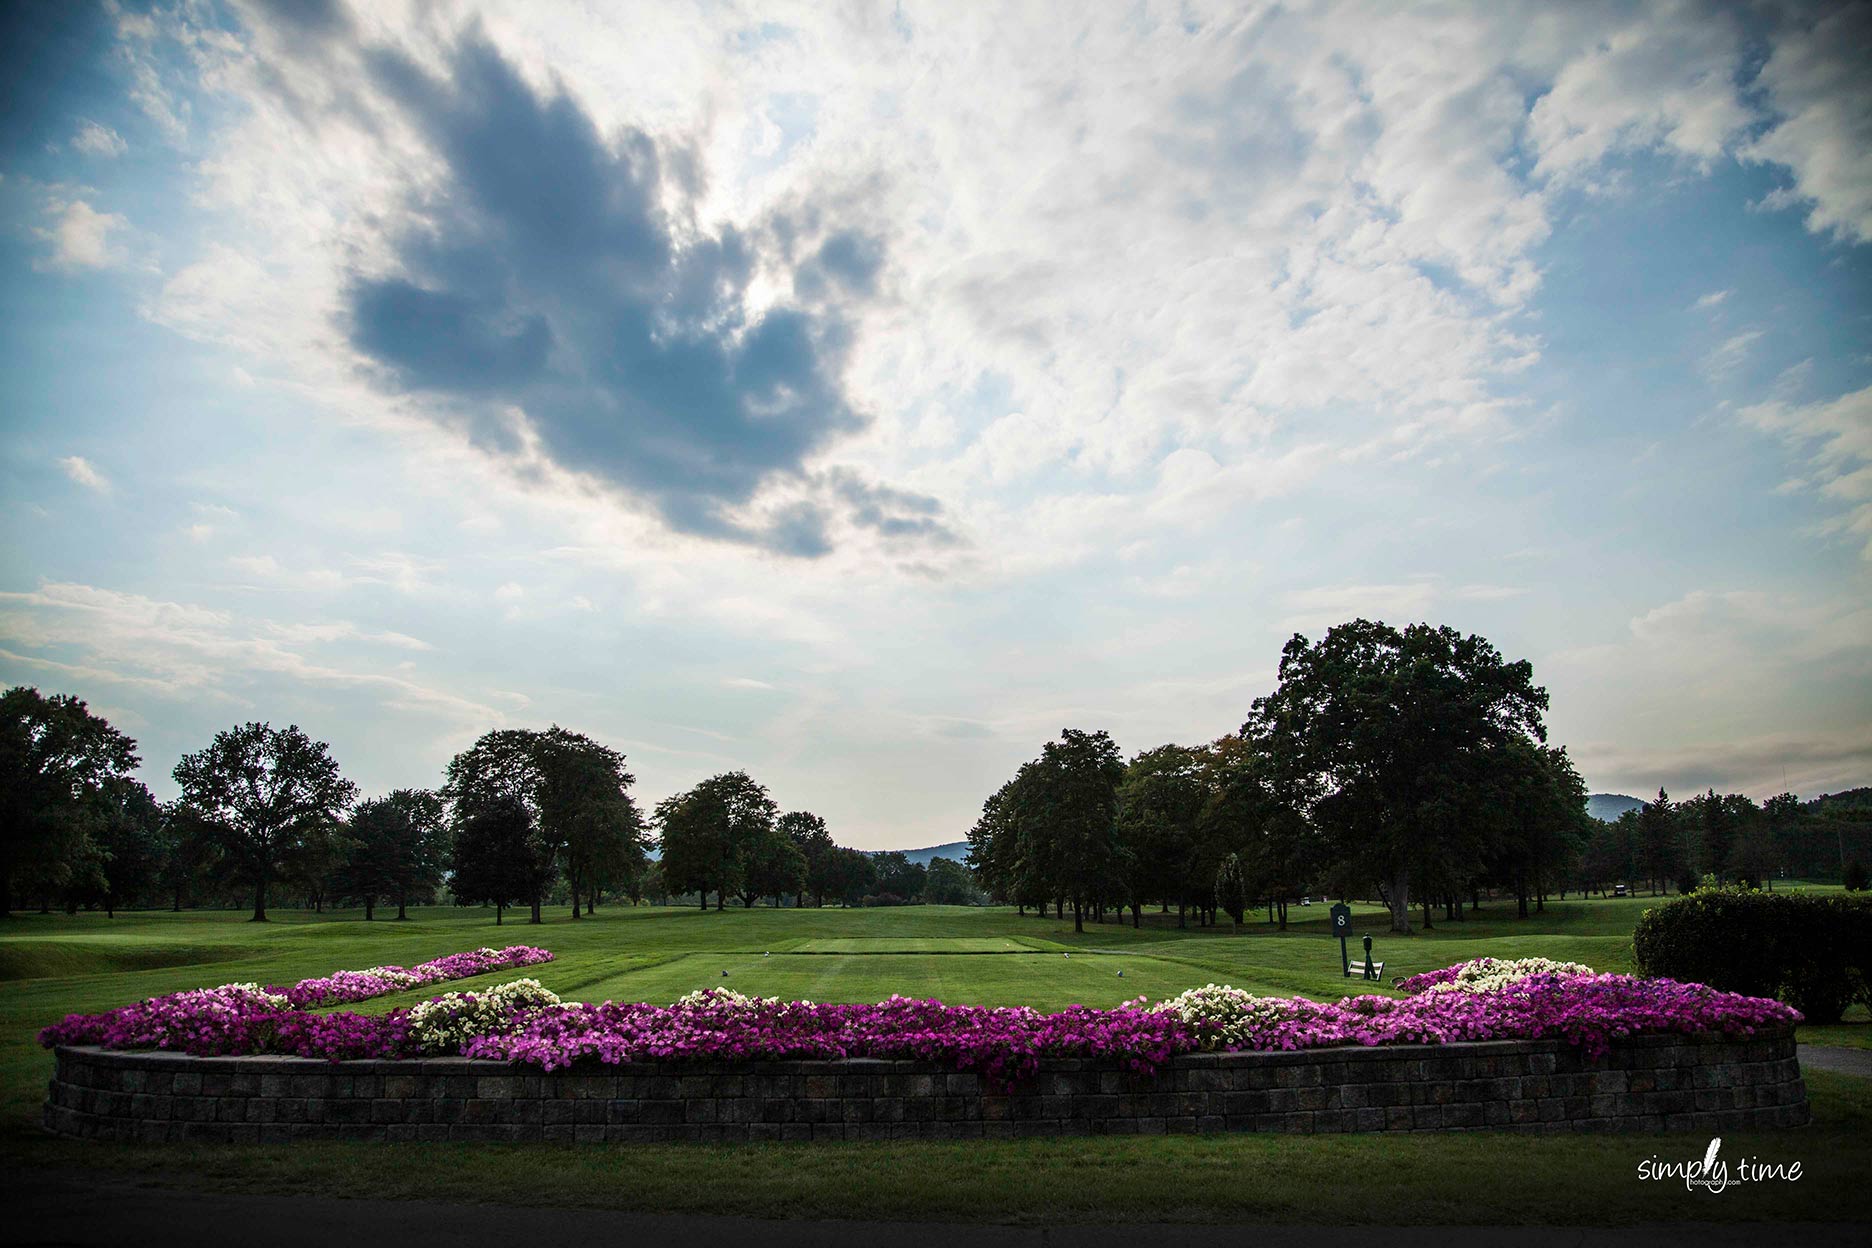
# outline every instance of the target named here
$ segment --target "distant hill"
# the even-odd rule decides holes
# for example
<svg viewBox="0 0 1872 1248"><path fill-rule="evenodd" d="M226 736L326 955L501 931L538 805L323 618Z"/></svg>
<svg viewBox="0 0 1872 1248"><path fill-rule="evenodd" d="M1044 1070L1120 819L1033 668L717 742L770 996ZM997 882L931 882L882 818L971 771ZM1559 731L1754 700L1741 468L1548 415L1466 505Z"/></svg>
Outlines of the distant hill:
<svg viewBox="0 0 1872 1248"><path fill-rule="evenodd" d="M1600 793L1589 795L1587 799L1587 810L1589 815L1604 822L1615 822L1625 810L1637 809L1645 805L1644 800L1626 795Z"/></svg>
<svg viewBox="0 0 1872 1248"><path fill-rule="evenodd" d="M928 847L901 851L911 863L926 865L935 858L946 858L963 863L969 848L967 840Z"/></svg>

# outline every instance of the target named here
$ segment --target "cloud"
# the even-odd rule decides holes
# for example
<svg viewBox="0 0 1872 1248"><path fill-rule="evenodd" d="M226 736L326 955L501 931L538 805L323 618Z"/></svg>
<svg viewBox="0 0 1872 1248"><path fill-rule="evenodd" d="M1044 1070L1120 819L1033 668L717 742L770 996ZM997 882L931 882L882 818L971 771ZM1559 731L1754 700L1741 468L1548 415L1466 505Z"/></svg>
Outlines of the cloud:
<svg viewBox="0 0 1872 1248"><path fill-rule="evenodd" d="M39 262L39 267L68 272L105 269L128 263L128 254L114 239L129 230L129 222L119 214L98 212L83 200L66 200L55 198L49 201L47 211L54 223L34 230L38 237L52 245L52 254Z"/></svg>
<svg viewBox="0 0 1872 1248"><path fill-rule="evenodd" d="M1594 789L1649 794L1661 786L1678 796L1714 789L1718 793L1743 792L1759 800L1788 790L1806 797L1861 786L1872 771L1872 730L1846 728L1834 733L1794 733L1761 735L1671 747L1637 747L1588 740L1568 749Z"/></svg>
<svg viewBox="0 0 1872 1248"><path fill-rule="evenodd" d="M1807 228L1851 242L1872 242L1872 78L1865 71L1866 51L1872 47L1872 7L1862 3L1797 9L1794 28L1781 32L1755 83L1765 91L1778 122L1740 151L1744 159L1785 166L1793 177L1791 185L1770 194L1765 207L1805 206Z"/></svg>
<svg viewBox="0 0 1872 1248"><path fill-rule="evenodd" d="M110 493L112 483L84 457L74 455L61 458L58 462L65 474L74 482L86 488L99 493Z"/></svg>
<svg viewBox="0 0 1872 1248"><path fill-rule="evenodd" d="M1865 543L1862 554L1872 561L1872 386L1826 401L1801 405L1772 401L1742 408L1738 414L1745 424L1776 436L1808 458L1809 474L1803 484L1843 513L1826 528Z"/></svg>
<svg viewBox="0 0 1872 1248"><path fill-rule="evenodd" d="M1697 299L1692 307L1696 310L1712 310L1727 301L1734 292L1730 289L1723 289L1707 293Z"/></svg>
<svg viewBox="0 0 1872 1248"><path fill-rule="evenodd" d="M1428 619L1441 602L1488 602L1517 597L1526 591L1518 587L1477 584L1448 587L1432 576L1401 583L1332 585L1290 591L1282 595L1282 603L1289 613L1281 622L1280 629L1289 632L1323 631L1338 624L1358 618L1383 621L1399 628Z"/></svg>
<svg viewBox="0 0 1872 1248"><path fill-rule="evenodd" d="M724 687L743 690L762 691L773 691L776 687L770 683L753 678L745 677L724 677L721 682Z"/></svg>
<svg viewBox="0 0 1872 1248"><path fill-rule="evenodd" d="M11 644L18 661L41 666L65 665L89 678L129 684L174 698L210 697L242 704L255 680L277 680L309 688L345 688L366 692L387 708L437 716L456 724L485 726L505 719L495 708L439 687L425 685L401 676L309 658L303 650L349 640L404 650L427 649L425 643L401 634L366 630L350 623L312 624L247 619L225 611L75 583L52 582L28 592L0 592L0 638ZM79 665L31 651L76 652L84 661Z"/></svg>
<svg viewBox="0 0 1872 1248"><path fill-rule="evenodd" d="M1734 84L1743 35L1734 15L1686 0L1644 5L1596 31L1590 45L1564 65L1529 114L1529 131L1538 154L1537 173L1569 181L1586 175L1612 151L1661 148L1706 162L1714 160L1752 117Z"/></svg>
<svg viewBox="0 0 1872 1248"><path fill-rule="evenodd" d="M1706 378L1713 382L1721 382L1735 373L1745 363L1754 344L1764 337L1764 331L1751 329L1732 335L1705 354L1700 362L1700 368Z"/></svg>
<svg viewBox="0 0 1872 1248"><path fill-rule="evenodd" d="M71 142L74 149L85 154L106 158L113 158L123 155L127 150L127 144L115 130L90 120L84 120Z"/></svg>
<svg viewBox="0 0 1872 1248"><path fill-rule="evenodd" d="M454 400L483 442L500 450L515 446L497 416L517 410L545 456L649 501L673 529L813 557L831 546L823 509L797 499L756 520L742 511L770 481L804 478L807 458L867 423L846 398L839 379L851 332L840 315L781 302L758 310L750 306L749 285L760 268L783 262L756 233L728 225L706 230L691 215L698 186L690 153L630 126L606 137L575 98L557 89L537 93L490 43L471 33L454 49L440 78L399 53L381 50L369 58L375 82L428 143L443 175L425 186L414 220L394 239L392 264L354 280L347 303L351 342L397 388ZM865 290L880 263L875 242L840 233L820 247L812 264L847 288ZM872 528L884 524L873 496L856 504Z"/></svg>

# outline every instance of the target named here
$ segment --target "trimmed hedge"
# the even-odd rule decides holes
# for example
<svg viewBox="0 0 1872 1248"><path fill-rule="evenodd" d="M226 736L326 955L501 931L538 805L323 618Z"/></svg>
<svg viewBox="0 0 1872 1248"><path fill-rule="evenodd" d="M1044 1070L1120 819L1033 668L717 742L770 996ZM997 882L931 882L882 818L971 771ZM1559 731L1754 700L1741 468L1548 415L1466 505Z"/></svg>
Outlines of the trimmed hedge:
<svg viewBox="0 0 1872 1248"><path fill-rule="evenodd" d="M1734 888L1702 889L1646 910L1634 933L1634 957L1641 974L1699 983L1752 996L1779 997L1815 1023L1837 1022L1850 1003L1872 1003L1872 898L1831 895L1772 893Z"/></svg>

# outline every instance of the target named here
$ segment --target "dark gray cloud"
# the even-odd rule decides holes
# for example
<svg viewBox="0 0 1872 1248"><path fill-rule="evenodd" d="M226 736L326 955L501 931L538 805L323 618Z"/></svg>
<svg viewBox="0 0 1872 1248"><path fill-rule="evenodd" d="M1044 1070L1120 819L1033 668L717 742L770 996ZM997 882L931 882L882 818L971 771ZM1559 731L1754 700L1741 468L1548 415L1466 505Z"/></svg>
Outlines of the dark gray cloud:
<svg viewBox="0 0 1872 1248"><path fill-rule="evenodd" d="M846 504L851 521L858 526L872 530L887 538L918 539L926 544L951 545L960 540L941 520L941 504L937 499L866 481L850 469L834 469L825 475L832 494Z"/></svg>
<svg viewBox="0 0 1872 1248"><path fill-rule="evenodd" d="M651 503L671 527L811 557L830 550L829 513L821 502L785 507L756 532L727 515L773 478L798 478L807 457L868 423L846 398L840 378L851 334L839 307L873 291L885 256L880 240L851 230L822 232L796 265L796 287L808 306L780 306L749 316L744 301L763 240L784 257L796 241L727 228L705 235L664 205L692 200L700 188L691 156L632 128L607 137L565 93L536 94L490 44L473 34L457 45L445 74L436 78L398 53L374 52L367 59L373 81L417 126L442 162L446 175L417 213L423 224L396 239L394 273L356 278L349 291L350 342L401 388L446 397L484 441L501 445L494 413L511 404L525 410L554 462L594 474ZM885 536L945 536L934 501L865 484L841 471L825 500Z"/></svg>

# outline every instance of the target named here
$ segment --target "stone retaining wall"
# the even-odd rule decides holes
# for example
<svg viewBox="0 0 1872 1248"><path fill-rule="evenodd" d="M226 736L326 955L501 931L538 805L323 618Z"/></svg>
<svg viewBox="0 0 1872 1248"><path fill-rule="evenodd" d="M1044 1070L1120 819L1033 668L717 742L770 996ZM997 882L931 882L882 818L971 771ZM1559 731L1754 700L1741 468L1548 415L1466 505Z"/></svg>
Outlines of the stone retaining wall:
<svg viewBox="0 0 1872 1248"><path fill-rule="evenodd" d="M1522 1041L1186 1055L1146 1078L1094 1061L1049 1061L1037 1079L1009 1094L990 1093L979 1078L919 1062L857 1060L630 1067L552 1072L461 1058L342 1062L270 1057L220 1058L60 1047L43 1121L64 1135L125 1140L270 1143L309 1138L586 1142L898 1139L1243 1131L1322 1132L1496 1129L1525 1132L1678 1130L1708 1133L1805 1124L1810 1115L1790 1030L1747 1038L1654 1036L1628 1038L1597 1062L1562 1041Z"/></svg>

